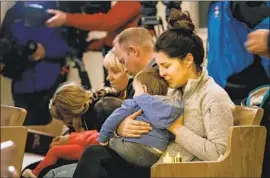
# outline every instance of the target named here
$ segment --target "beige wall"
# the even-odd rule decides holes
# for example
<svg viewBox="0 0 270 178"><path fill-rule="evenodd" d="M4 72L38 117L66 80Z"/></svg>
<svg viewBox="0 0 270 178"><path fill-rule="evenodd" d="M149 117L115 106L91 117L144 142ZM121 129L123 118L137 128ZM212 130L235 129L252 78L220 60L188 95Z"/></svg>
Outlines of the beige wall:
<svg viewBox="0 0 270 178"><path fill-rule="evenodd" d="M103 84L103 73L102 64L103 58L101 53L97 52L87 52L84 56L83 60L85 64L92 84L94 88L98 88L102 86ZM1 104L13 105L11 94L11 82L9 79L1 77ZM191 16L195 23L196 24L198 23L197 16L198 16L197 9L197 2L191 2L187 1L182 3L182 6L183 10L186 10L190 11ZM14 3L15 2L7 1L1 1L1 23L5 13ZM68 78L69 81L74 81L78 83L80 83L80 79L79 79L77 70L74 67L70 72ZM165 8L164 6L160 1L157 6L158 8L158 15L164 19L165 15ZM206 31L204 30L198 29L198 34L202 37L205 42L206 40ZM164 28L168 25L164 24ZM162 21L165 22L165 20Z"/></svg>

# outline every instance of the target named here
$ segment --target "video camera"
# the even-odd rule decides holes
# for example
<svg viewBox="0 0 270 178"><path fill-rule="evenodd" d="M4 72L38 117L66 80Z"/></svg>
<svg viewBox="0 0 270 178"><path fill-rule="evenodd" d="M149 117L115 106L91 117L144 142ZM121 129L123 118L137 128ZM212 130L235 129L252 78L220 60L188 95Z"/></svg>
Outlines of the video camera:
<svg viewBox="0 0 270 178"><path fill-rule="evenodd" d="M142 26L147 29L155 31L154 32L156 37L161 34L164 30L163 22L161 18L157 16L157 9L156 4L157 6L158 1L141 1L142 8L141 11L141 18L139 22L139 26ZM165 16L167 22L171 9L175 8L181 10L181 5L182 1L162 1L162 2L166 7ZM157 29L158 31L155 30Z"/></svg>
<svg viewBox="0 0 270 178"><path fill-rule="evenodd" d="M157 37L163 31L164 31L163 23L161 17L157 17L157 10L156 6L158 2L156 1L142 1L140 2L142 6L141 11L141 18L138 25L141 26L142 26L147 29L153 31L155 36ZM157 27L157 30L159 31L156 31L155 27Z"/></svg>
<svg viewBox="0 0 270 178"><path fill-rule="evenodd" d="M12 15L6 22L4 19L3 26L0 32L0 63L5 66L1 72L4 76L11 78L16 78L20 77L25 68L30 65L29 58L37 49L38 45L35 41L31 40L27 41L26 45L22 45L17 43L15 39L9 34L9 30L3 28L9 25L5 24L11 22L23 20L26 26L38 26L44 24L47 19L51 17L45 10L42 5L34 4L29 4L22 2L18 2L15 5L14 10L21 10L21 14L16 16Z"/></svg>
<svg viewBox="0 0 270 178"><path fill-rule="evenodd" d="M25 46L20 45L16 43L14 39L2 35L1 33L0 38L0 63L5 66L1 72L4 76L11 78L19 78L24 69L29 65L29 62L28 57L33 54L36 50L37 48L37 44L35 41L29 40Z"/></svg>
<svg viewBox="0 0 270 178"><path fill-rule="evenodd" d="M110 9L111 5L111 1L96 1L86 2L82 1L70 2L57 1L55 2L16 2L15 6L16 10L21 10L22 12L20 16L16 16L12 21L17 20L23 20L26 27L27 26L40 26L44 25L47 20L52 17L47 11L48 8L58 9L70 13L79 13L92 14L100 12L106 13ZM16 69L20 69L21 72L27 63L28 64L27 60L29 55L33 54L37 48L37 43L33 41L30 41L24 46L16 44L16 41L7 35L9 30L1 29L1 34L5 34L0 37L0 44L1 48L0 57L0 63L6 64L5 70L1 73L9 78L14 71L8 68L8 64L12 64L12 69L14 69L14 64ZM86 50L88 43L86 40L88 35L88 31L86 31L71 27L61 27L59 30L61 35L66 41L70 48L70 51L67 57L65 66L69 68L72 60L78 69L79 73L83 86L87 88L91 88L90 82L82 60L83 54ZM20 75L18 72L16 74Z"/></svg>

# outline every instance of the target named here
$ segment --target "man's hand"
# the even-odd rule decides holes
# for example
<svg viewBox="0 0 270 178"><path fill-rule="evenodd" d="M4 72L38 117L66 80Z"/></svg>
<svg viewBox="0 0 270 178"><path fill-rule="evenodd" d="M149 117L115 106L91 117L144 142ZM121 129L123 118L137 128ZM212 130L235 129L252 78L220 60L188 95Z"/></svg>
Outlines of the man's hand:
<svg viewBox="0 0 270 178"><path fill-rule="evenodd" d="M38 43L37 46L38 44L36 51L31 55L30 60L35 61L37 61L45 57L46 53L45 49L42 44Z"/></svg>
<svg viewBox="0 0 270 178"><path fill-rule="evenodd" d="M69 143L69 140L70 136L68 135L64 135L66 136L60 136L56 137L53 139L51 145L50 143L50 147L61 145L64 145Z"/></svg>
<svg viewBox="0 0 270 178"><path fill-rule="evenodd" d="M269 59L270 55L270 50L267 45L267 41L269 33L269 30L264 29L260 29L253 32L252 32L248 35L248 39L246 43L245 44L246 47L249 52L255 54L268 57Z"/></svg>
<svg viewBox="0 0 270 178"><path fill-rule="evenodd" d="M49 8L47 12L50 14L55 15L46 21L46 25L49 27L59 27L63 26L66 22L66 16L67 16L65 12L58 10L50 9Z"/></svg>
<svg viewBox="0 0 270 178"><path fill-rule="evenodd" d="M142 114L142 110L138 110L138 111L129 116L122 121L118 127L117 131L117 135L118 134L123 137L140 137L141 134L143 134L147 133L152 129L149 123L143 122L144 121L139 121L135 120L136 117Z"/></svg>

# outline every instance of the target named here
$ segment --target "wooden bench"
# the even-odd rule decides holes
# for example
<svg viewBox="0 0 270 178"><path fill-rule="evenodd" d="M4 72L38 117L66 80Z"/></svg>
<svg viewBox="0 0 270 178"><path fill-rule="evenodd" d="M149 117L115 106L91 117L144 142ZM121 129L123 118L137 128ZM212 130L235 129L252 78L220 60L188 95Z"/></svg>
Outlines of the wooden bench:
<svg viewBox="0 0 270 178"><path fill-rule="evenodd" d="M235 126L231 127L229 131L228 142L226 151L223 157L216 161L187 162L175 163L157 163L152 166L151 171L151 178L163 178L196 177L261 177L262 168L264 152L266 136L266 128L259 125L263 116L263 109L259 108L249 108L240 106L236 106L234 114L235 122L234 120Z"/></svg>

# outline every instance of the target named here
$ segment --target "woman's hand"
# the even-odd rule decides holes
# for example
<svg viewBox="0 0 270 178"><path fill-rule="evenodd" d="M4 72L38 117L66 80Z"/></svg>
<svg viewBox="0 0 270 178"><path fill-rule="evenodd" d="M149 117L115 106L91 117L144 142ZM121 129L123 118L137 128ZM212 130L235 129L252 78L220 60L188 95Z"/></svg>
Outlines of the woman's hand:
<svg viewBox="0 0 270 178"><path fill-rule="evenodd" d="M139 121L135 120L136 117L142 114L142 110L138 110L138 111L129 116L123 120L120 124L117 129L117 134L118 134L123 137L140 137L141 134L144 134L149 132L152 128L149 123L143 122L144 121Z"/></svg>
<svg viewBox="0 0 270 178"><path fill-rule="evenodd" d="M184 124L184 119L183 115L182 115L178 117L178 119L173 122L168 128L169 131L175 135L176 135L177 130L179 130Z"/></svg>
<svg viewBox="0 0 270 178"><path fill-rule="evenodd" d="M69 140L70 136L68 135L64 135L66 136L60 136L56 137L53 139L51 145L50 143L50 147L61 145L64 145L69 143Z"/></svg>
<svg viewBox="0 0 270 178"><path fill-rule="evenodd" d="M47 12L50 14L55 15L46 21L46 25L49 27L59 27L63 26L66 22L66 16L67 16L65 12L59 10L49 9Z"/></svg>

